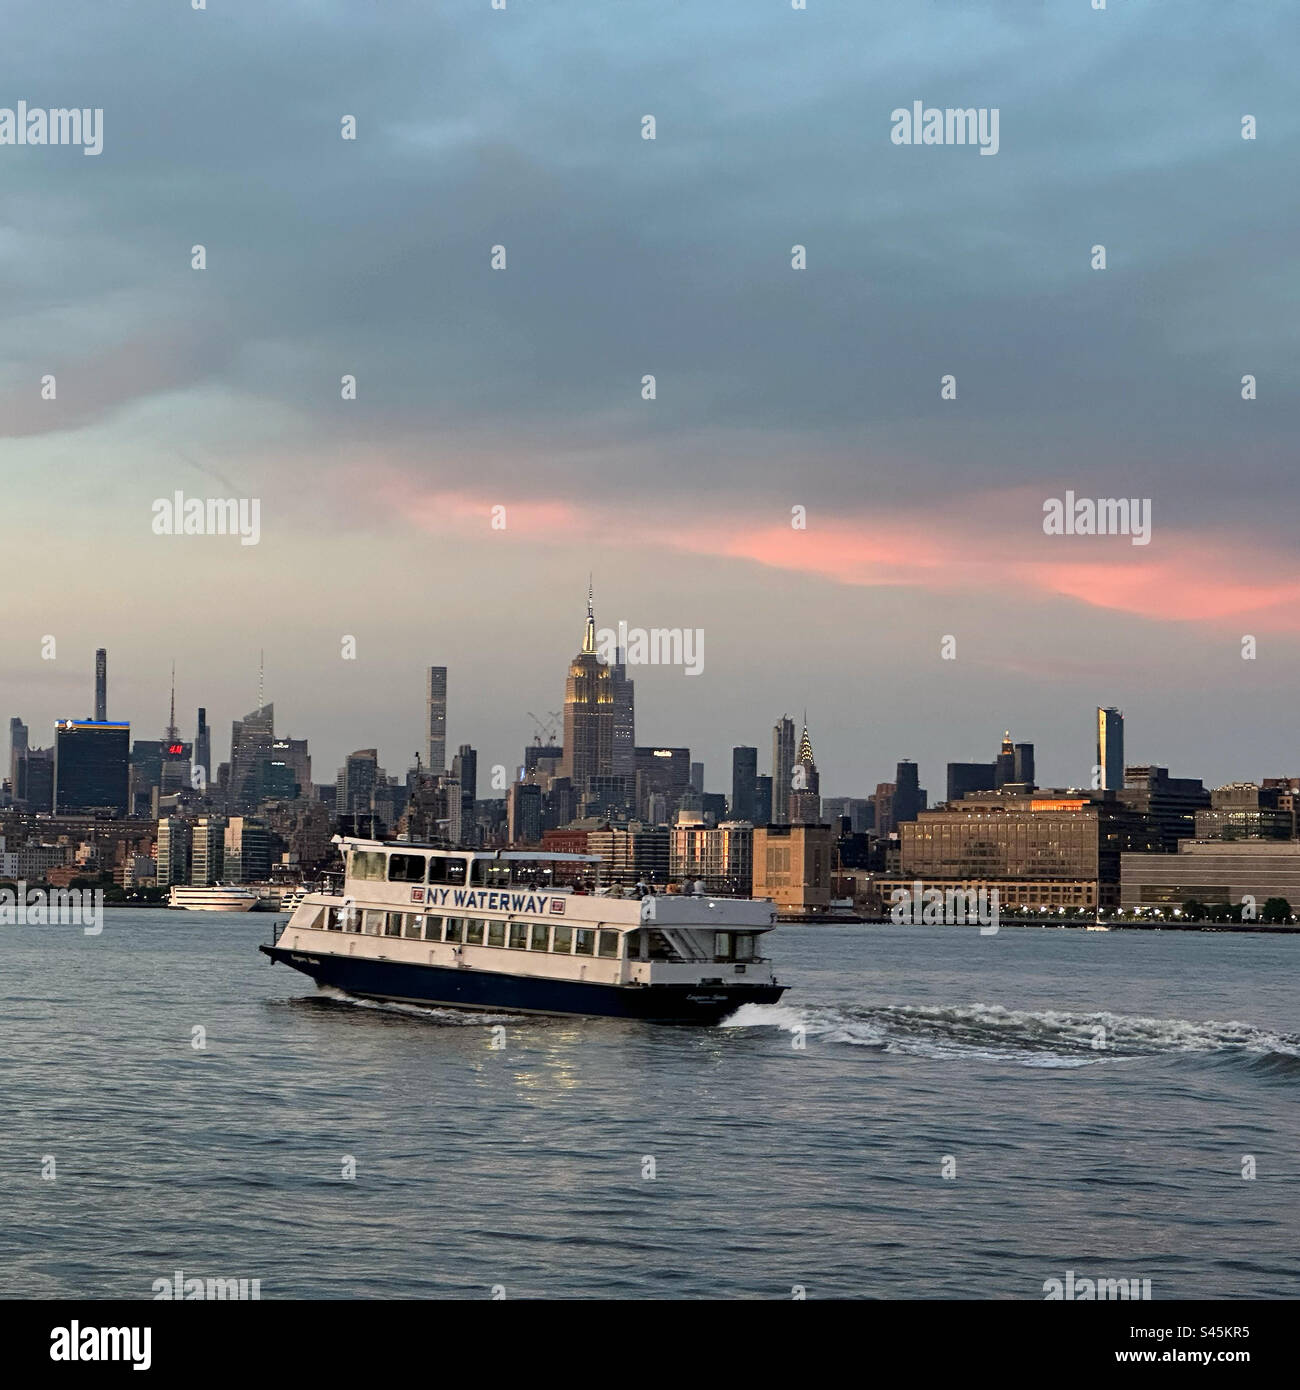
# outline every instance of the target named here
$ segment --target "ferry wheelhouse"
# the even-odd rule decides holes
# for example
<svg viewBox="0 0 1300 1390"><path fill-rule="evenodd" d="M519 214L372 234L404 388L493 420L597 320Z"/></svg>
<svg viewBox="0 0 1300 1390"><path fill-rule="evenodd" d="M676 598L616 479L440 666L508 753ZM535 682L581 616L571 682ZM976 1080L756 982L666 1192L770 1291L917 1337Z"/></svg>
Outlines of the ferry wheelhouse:
<svg viewBox="0 0 1300 1390"><path fill-rule="evenodd" d="M664 1022L716 1022L746 1003L775 1003L786 988L776 982L761 945L775 925L775 907L767 900L688 894L643 894L599 885L599 858L584 855L459 850L408 843L335 837L346 862L341 890L307 894L273 945L259 948L272 959L355 996L471 1010L622 1017Z"/></svg>

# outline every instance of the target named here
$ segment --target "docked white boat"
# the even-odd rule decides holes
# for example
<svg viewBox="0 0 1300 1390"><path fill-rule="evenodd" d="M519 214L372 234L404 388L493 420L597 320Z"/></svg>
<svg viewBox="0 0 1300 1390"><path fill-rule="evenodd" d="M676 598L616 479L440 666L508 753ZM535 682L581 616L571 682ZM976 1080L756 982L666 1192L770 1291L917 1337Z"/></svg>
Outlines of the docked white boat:
<svg viewBox="0 0 1300 1390"><path fill-rule="evenodd" d="M355 996L474 1010L624 1017L665 1022L716 1022L746 1003L773 1003L784 993L760 947L777 920L771 900L679 894L622 897L601 890L597 857L526 852L473 852L412 844L335 837L345 858L345 878L340 893L308 893L272 946L259 947L272 959ZM554 881L592 874L593 892Z"/></svg>
<svg viewBox="0 0 1300 1390"><path fill-rule="evenodd" d="M169 896L168 907L202 911L217 911L226 912L255 910L259 902L259 894L253 889L234 886L191 887L172 885Z"/></svg>

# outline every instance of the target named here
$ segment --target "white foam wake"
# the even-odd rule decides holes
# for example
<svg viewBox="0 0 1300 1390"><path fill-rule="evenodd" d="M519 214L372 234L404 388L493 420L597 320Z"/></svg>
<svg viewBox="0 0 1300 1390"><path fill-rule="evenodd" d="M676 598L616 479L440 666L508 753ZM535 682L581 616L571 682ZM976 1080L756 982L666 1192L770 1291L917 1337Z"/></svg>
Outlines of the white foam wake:
<svg viewBox="0 0 1300 1390"><path fill-rule="evenodd" d="M1102 1012L1080 1014L1051 1010L1016 1010L997 1005L976 1003L947 1007L902 1005L861 1008L787 1004L743 1006L722 1025L737 1028L774 1027L803 1033L827 1043L852 1045L923 1057L1010 1060L1026 1066L1076 1067L1169 1053L1239 1053L1300 1058L1300 1039L1253 1027L1247 1023L1155 1018Z"/></svg>

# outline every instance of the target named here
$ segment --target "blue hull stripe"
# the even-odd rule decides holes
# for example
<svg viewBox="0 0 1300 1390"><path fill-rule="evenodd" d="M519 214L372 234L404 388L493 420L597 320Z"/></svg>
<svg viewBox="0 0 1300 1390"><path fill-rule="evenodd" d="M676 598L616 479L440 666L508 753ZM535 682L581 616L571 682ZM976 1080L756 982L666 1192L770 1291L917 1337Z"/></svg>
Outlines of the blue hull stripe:
<svg viewBox="0 0 1300 1390"><path fill-rule="evenodd" d="M461 1009L627 1018L665 1022L717 1022L746 1003L775 1003L786 987L778 985L663 985L640 987L526 977L468 968L452 968L319 954L262 945L259 949L270 958L305 973L321 984L363 997Z"/></svg>

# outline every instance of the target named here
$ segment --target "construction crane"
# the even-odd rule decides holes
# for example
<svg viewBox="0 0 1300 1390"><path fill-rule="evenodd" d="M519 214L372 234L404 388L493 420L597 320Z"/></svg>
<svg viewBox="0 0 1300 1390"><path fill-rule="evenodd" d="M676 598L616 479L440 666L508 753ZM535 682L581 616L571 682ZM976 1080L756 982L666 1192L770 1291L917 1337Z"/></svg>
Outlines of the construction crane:
<svg viewBox="0 0 1300 1390"><path fill-rule="evenodd" d="M533 744L538 747L543 746L543 735L547 736L545 746L551 747L555 746L557 722L561 716L561 711L546 712L551 716L548 721L544 722L531 711L527 713L537 727L537 731L533 737Z"/></svg>

